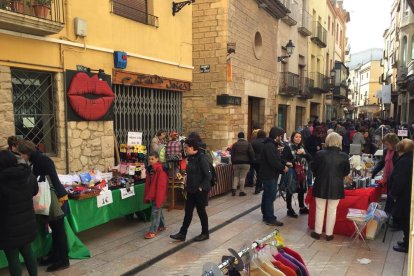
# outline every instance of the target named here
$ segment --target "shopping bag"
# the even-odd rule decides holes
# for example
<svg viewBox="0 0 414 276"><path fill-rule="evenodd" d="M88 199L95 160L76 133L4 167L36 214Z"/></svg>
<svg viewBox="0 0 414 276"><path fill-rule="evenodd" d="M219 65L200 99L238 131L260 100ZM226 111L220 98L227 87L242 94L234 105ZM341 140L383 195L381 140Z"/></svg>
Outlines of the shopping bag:
<svg viewBox="0 0 414 276"><path fill-rule="evenodd" d="M39 191L33 198L33 204L35 212L35 214L44 215L48 216L51 203L51 193L50 186L46 177L44 181L39 181L39 177L38 180Z"/></svg>

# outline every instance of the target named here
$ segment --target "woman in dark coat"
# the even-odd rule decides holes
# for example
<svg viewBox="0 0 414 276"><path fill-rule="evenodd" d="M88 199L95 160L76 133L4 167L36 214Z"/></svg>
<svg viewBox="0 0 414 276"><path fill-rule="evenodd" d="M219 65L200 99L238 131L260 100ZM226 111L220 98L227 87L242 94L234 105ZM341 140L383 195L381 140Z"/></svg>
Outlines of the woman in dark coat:
<svg viewBox="0 0 414 276"><path fill-rule="evenodd" d="M186 186L187 196L185 204L185 214L182 226L178 233L170 236L170 238L180 241L185 241L188 229L192 220L194 208L196 208L202 227L202 233L193 240L197 241L201 241L209 239L208 218L206 207L208 203L208 193L211 188L211 181L212 175L206 155L201 152L200 144L201 145L201 140L195 138L190 138L185 141L184 147L188 158L187 171L187 181Z"/></svg>
<svg viewBox="0 0 414 276"><path fill-rule="evenodd" d="M296 177L292 179L295 188L295 193L297 190L300 210L299 211L300 214L308 214L309 212L304 203L304 195L307 189L306 185L307 183L306 178L307 172L309 168L309 164L313 157L304 149L302 142L302 137L301 133L297 132L293 132L291 139L291 143L284 147L282 155L283 159L294 166L296 162L304 167L304 176L305 178L301 181L298 180L298 176L296 175L296 171L294 172ZM293 194L291 193L291 189L288 188L286 197L287 209L287 215L291 217L297 218L298 216L292 207L292 200ZM290 170L294 170L294 167L290 168Z"/></svg>
<svg viewBox="0 0 414 276"><path fill-rule="evenodd" d="M54 195L52 195L52 202L50 208L50 213L48 219L48 223L52 231L52 250L48 258L42 260L39 265L49 265L46 272L52 272L68 268L70 264L69 262L67 238L64 226L64 217L68 210L68 206L67 202L68 198L67 193L60 181L57 174L54 163L49 157L41 153L32 142L26 140L19 143L17 148L23 159L30 162L32 165L33 173L36 177L40 177L38 181L43 181L47 178L51 183L51 192L55 192L58 203L53 200Z"/></svg>
<svg viewBox="0 0 414 276"><path fill-rule="evenodd" d="M315 231L310 234L315 239L320 239L322 231L324 219L326 203L327 203L326 227L326 238L328 241L333 239L333 233L336 217L336 212L339 200L344 198L344 179L350 172L349 156L341 151L342 141L342 137L338 134L334 132L328 135L326 139L326 150L319 151L315 156L311 165L315 180L313 188L313 196L315 197L316 205Z"/></svg>
<svg viewBox="0 0 414 276"><path fill-rule="evenodd" d="M395 251L408 253L409 244L410 216L412 181L413 157L414 141L408 139L404 139L396 145L396 150L400 156L390 177L390 196L394 202L392 212L393 217L397 218L403 231L404 235L403 241L399 241L393 248Z"/></svg>
<svg viewBox="0 0 414 276"><path fill-rule="evenodd" d="M4 250L9 266L10 275L15 276L22 276L22 268L19 259L19 252L23 257L30 276L37 275L37 264L35 255L31 247L31 243L35 238L37 234L37 229L32 197L38 193L38 187L37 182L30 169L26 164L19 164L15 155L9 151L4 150L0 152L0 220L3 224L0 228L0 250Z"/></svg>

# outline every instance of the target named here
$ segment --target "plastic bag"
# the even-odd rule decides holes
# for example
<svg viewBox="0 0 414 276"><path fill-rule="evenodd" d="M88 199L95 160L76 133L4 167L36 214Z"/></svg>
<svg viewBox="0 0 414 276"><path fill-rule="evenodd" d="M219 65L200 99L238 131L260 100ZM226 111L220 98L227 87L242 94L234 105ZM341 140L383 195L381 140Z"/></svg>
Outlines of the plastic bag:
<svg viewBox="0 0 414 276"><path fill-rule="evenodd" d="M39 190L37 194L33 197L33 203L35 214L48 216L49 214L50 207L51 203L51 193L50 186L46 177L45 180L41 182L40 183L38 178L38 184Z"/></svg>

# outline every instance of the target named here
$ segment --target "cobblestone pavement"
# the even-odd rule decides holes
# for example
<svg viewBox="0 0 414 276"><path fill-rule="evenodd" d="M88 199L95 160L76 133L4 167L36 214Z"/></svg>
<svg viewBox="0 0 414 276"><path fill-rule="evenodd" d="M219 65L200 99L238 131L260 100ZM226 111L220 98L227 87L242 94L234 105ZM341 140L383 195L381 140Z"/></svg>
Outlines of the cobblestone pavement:
<svg viewBox="0 0 414 276"><path fill-rule="evenodd" d="M336 235L334 241L328 242L323 240L317 241L310 238L307 226L307 216L301 216L297 219L286 217L285 203L279 197L274 205L278 218L286 224L279 228L285 240L286 244L300 253L307 264L311 275L359 275L406 275L407 255L393 251L392 246L398 240L402 239L402 232L389 232L386 241L382 243L382 231L375 241L370 241L371 251L366 250L360 243L350 245L350 238ZM168 229L152 240L145 240L143 237L149 226L149 223L119 219L79 234L80 238L91 251L93 257L85 260L71 260L71 267L53 275L120 275L145 263L157 256L179 245L169 239L169 235L178 231L183 218L183 210L173 210L165 213ZM268 226L263 223L259 208L211 233L209 241L191 243L175 253L170 255L137 274L153 276L164 275L187 275L196 276L201 275L203 264L208 262L219 263L222 255L229 255L228 248L240 249L273 231L273 227ZM233 197L229 194L214 198L210 201L208 209L210 228L217 226L243 212L260 204L261 195L253 195L253 188L247 188L248 196L244 197ZM196 211L187 237L188 240L198 235L202 231ZM362 265L357 262L361 258L367 258L373 261L367 265ZM40 275L52 275L44 272L44 268L40 268ZM7 270L2 269L0 275L8 275Z"/></svg>

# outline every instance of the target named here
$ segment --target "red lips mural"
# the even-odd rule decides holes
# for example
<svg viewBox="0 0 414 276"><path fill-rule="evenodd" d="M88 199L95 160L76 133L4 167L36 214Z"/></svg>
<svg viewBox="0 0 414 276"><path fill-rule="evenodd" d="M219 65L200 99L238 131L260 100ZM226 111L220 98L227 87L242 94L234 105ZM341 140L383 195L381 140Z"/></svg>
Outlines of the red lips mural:
<svg viewBox="0 0 414 276"><path fill-rule="evenodd" d="M99 80L97 75L90 77L85 72L78 72L73 78L70 84L69 90L67 94L70 105L76 114L83 119L91 121L95 121L104 117L110 109L115 98L115 95L106 81Z"/></svg>

